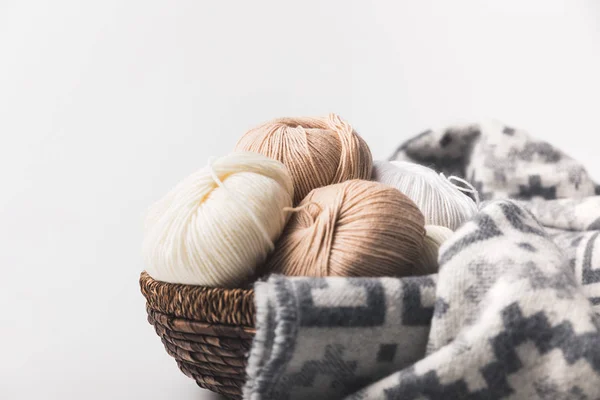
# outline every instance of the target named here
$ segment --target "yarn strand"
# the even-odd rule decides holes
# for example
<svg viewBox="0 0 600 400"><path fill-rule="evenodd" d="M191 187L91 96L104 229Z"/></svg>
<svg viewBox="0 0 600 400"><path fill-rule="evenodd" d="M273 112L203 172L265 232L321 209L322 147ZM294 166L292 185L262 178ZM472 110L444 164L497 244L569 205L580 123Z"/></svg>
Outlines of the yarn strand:
<svg viewBox="0 0 600 400"><path fill-rule="evenodd" d="M453 186L459 190L464 193L470 193L474 195L475 201L478 209L480 205L480 198L479 193L471 183L462 178L453 175L445 179L453 184ZM467 187L460 186L453 183L454 180L465 185ZM439 174L444 177L443 173Z"/></svg>
<svg viewBox="0 0 600 400"><path fill-rule="evenodd" d="M263 236L263 237L268 244L271 252L274 248L274 244L270 237L268 233L265 229L263 225L258 219L255 213L247 207L247 206L244 202L239 200L238 197L227 188L217 175L213 167L214 157L210 157L207 164L207 167L211 176L217 185L229 194L230 197L235 200L237 204L243 208L248 214L259 230ZM284 207L284 210L288 207Z"/></svg>

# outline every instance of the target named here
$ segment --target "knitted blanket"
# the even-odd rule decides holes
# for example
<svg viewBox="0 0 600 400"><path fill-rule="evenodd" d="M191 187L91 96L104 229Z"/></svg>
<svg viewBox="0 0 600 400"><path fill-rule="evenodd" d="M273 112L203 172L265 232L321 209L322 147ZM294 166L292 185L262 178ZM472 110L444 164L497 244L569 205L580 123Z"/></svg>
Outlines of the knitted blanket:
<svg viewBox="0 0 600 400"><path fill-rule="evenodd" d="M249 358L246 399L498 399L600 399L600 319L595 308L600 306L600 201L599 190L580 164L547 143L535 140L522 131L497 122L427 131L403 144L391 158L422 163L448 175L458 175L472 182L486 201L475 218L464 224L440 250L438 275L406 278L289 278L276 275L256 284L257 332Z"/></svg>

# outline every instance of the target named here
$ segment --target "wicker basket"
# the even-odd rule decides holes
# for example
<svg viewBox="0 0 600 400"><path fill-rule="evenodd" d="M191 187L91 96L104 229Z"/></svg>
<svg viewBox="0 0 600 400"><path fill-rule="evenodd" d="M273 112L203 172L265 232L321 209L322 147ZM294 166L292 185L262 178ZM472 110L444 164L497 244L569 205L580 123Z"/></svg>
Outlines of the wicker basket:
<svg viewBox="0 0 600 400"><path fill-rule="evenodd" d="M254 324L254 292L250 289L225 289L166 283L154 280L144 271L140 278L141 290L147 301L148 320L154 327L161 339L168 354L174 357L181 371L196 382L201 387L234 399L242 399L242 388L245 382L245 369L248 353L255 333Z"/></svg>

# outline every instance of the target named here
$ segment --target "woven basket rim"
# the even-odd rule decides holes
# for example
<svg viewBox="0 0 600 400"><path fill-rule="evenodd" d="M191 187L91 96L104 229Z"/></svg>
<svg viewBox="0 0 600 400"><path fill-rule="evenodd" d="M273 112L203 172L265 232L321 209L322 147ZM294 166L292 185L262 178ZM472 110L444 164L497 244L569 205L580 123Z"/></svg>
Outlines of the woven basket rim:
<svg viewBox="0 0 600 400"><path fill-rule="evenodd" d="M148 308L172 316L202 322L251 328L255 326L254 317L255 313L254 298L254 290L237 288L232 289L207 287L201 286L169 283L155 280L144 270L140 276L139 282L142 293L146 299Z"/></svg>

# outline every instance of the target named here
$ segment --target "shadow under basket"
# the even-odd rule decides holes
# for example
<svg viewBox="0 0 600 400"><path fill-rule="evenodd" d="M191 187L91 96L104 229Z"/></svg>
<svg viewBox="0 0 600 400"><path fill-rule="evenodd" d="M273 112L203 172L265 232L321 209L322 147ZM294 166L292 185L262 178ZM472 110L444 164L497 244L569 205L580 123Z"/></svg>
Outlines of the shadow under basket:
<svg viewBox="0 0 600 400"><path fill-rule="evenodd" d="M154 280L144 271L140 277L141 290L147 301L148 320L160 337L168 354L172 356L183 373L196 381L199 386L233 399L241 399L248 353L255 333L254 322L254 291L250 289L229 289L167 283Z"/></svg>

